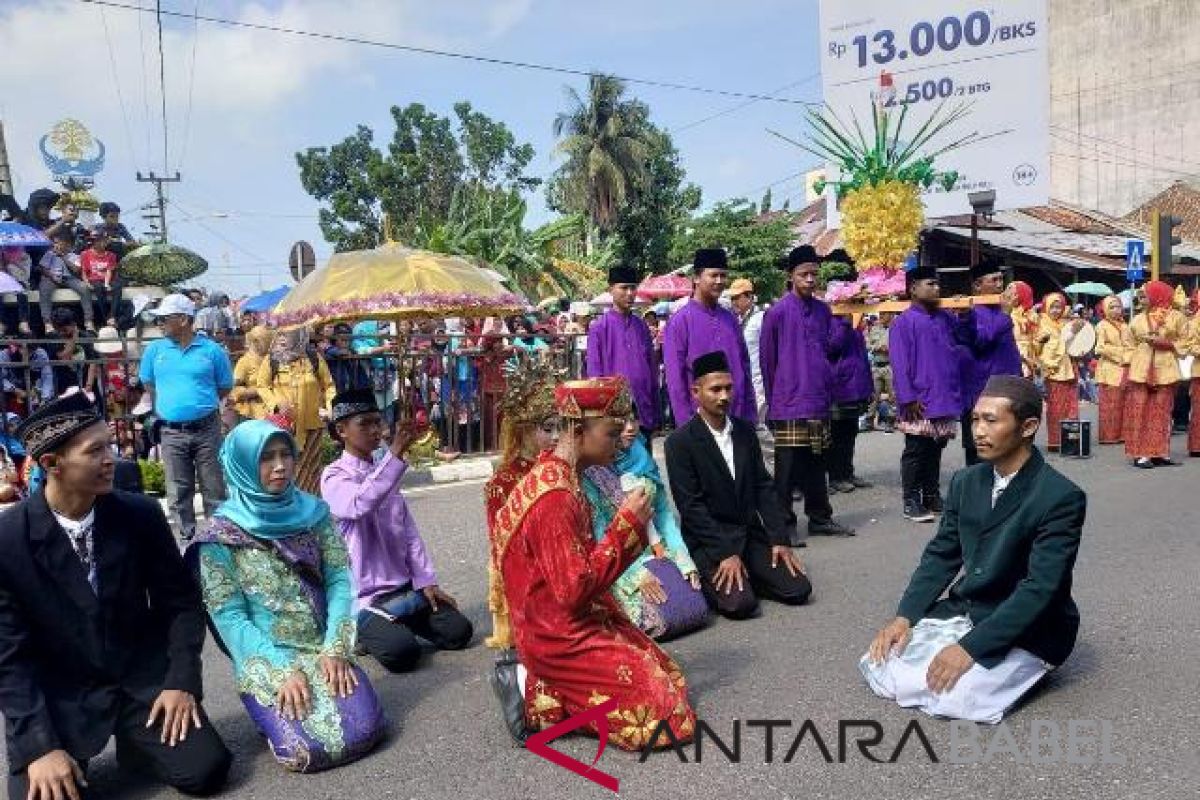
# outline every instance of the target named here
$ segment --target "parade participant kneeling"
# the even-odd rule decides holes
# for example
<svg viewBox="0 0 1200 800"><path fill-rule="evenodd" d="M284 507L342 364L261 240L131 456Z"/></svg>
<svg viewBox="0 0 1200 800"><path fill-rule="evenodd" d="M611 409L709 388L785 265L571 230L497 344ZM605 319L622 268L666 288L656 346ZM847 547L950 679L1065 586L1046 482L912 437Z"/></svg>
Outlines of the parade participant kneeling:
<svg viewBox="0 0 1200 800"><path fill-rule="evenodd" d="M691 420L671 434L666 443L666 463L672 494L682 519L683 537L698 567L705 595L720 614L732 619L746 619L758 611L758 595L794 606L808 601L812 588L801 563L789 547L789 530L773 481L766 469L754 424L728 415L733 393L733 380L724 354L719 351L698 357L691 368L695 376L692 391L700 409Z"/></svg>
<svg viewBox="0 0 1200 800"><path fill-rule="evenodd" d="M623 422L633 410L624 378L600 378L560 383L555 390L556 405L567 426L554 450L542 454L497 515L494 559L501 571L520 666L498 662L493 680L509 730L522 742L529 728L542 729L596 705L600 698L617 702L610 713L609 741L626 750L643 748L663 721L675 740L690 742L696 718L687 698L686 682L677 664L627 618L609 592L622 573L641 556L647 545L646 526L651 514L651 499L637 488L625 500L601 542L594 541L588 503L580 488L580 474L588 467L612 463Z"/></svg>
<svg viewBox="0 0 1200 800"><path fill-rule="evenodd" d="M115 464L109 428L82 392L43 404L17 430L29 456L45 473L45 487L5 514L0 525L0 706L7 728L8 797L16 800L85 797L87 763L115 736L117 760L189 794L212 794L224 784L231 757L200 705L202 694L201 652L205 633L202 599L178 554L167 520L155 502L112 490Z"/></svg>
<svg viewBox="0 0 1200 800"><path fill-rule="evenodd" d="M618 448L618 456L612 465L591 467L585 471L582 486L593 510L593 530L597 541L601 541L628 491L641 487L652 497L653 514L649 530L650 545L643 554L617 581L612 592L631 620L655 640L665 640L691 632L706 622L709 612L701 590L699 575L681 535L679 524L671 507L657 466L639 431L639 419L636 413L625 422Z"/></svg>
<svg viewBox="0 0 1200 800"><path fill-rule="evenodd" d="M525 360L507 380L508 389L501 401L500 460L485 487L485 510L489 543L489 609L492 615L492 635L485 640L485 646L503 650L514 647L499 565L494 561L496 528L496 517L507 501L509 494L531 469L540 454L553 448L559 441L560 420L554 402L553 388L563 375L549 363Z"/></svg>
<svg viewBox="0 0 1200 800"><path fill-rule="evenodd" d="M410 425L397 419L390 445L377 460L372 455L381 442L383 421L371 389L351 389L334 397L331 425L346 449L322 474L321 491L348 546L357 594L357 634L359 648L393 672L409 671L417 665L422 651L417 637L430 641L437 649L464 649L474 633L470 621L457 610L457 601L440 589L434 567L398 484L409 467L402 457L414 437Z"/></svg>
<svg viewBox="0 0 1200 800"><path fill-rule="evenodd" d="M995 724L1010 707L1072 652L1079 627L1079 612L1071 596L1072 576L1086 511L1086 494L1046 463L1033 444L1041 419L1042 398L1031 381L1013 376L991 377L973 411L973 433L982 463L955 473L938 533L927 546L892 621L875 638L859 667L875 694L932 715ZM938 600L948 586L948 598Z"/></svg>
<svg viewBox="0 0 1200 800"><path fill-rule="evenodd" d="M213 522L199 532L187 556L198 568L204 599L215 630L232 661L240 697L255 726L267 740L276 759L289 771L314 772L346 764L368 753L382 737L385 723L380 705L365 673L350 660L354 640L353 591L345 546L334 529L327 504L295 487L298 448L290 434L268 421L250 420L233 428L219 452L231 498L218 507Z"/></svg>

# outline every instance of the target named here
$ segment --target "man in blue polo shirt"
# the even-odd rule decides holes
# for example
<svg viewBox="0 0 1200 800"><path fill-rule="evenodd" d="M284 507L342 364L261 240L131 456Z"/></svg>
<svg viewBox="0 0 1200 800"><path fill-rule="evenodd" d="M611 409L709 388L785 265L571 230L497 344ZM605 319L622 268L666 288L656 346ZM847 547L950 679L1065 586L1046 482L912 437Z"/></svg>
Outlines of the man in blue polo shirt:
<svg viewBox="0 0 1200 800"><path fill-rule="evenodd" d="M198 476L206 516L210 517L218 504L225 499L226 491L218 456L221 443L220 405L233 386L232 370L228 356L221 346L204 336L197 335L193 328L195 304L181 293L166 296L152 313L157 318L166 338L154 341L144 350L138 376L153 398L155 413L162 422L161 447L166 475L170 488L170 506L181 536L190 540L195 532L194 495Z"/></svg>

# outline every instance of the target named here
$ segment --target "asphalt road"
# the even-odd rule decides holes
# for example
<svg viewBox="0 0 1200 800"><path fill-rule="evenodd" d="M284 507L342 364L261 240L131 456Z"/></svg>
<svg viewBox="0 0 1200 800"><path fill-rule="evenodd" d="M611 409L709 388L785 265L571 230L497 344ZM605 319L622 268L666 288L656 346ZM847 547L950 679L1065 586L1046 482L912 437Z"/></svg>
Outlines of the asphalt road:
<svg viewBox="0 0 1200 800"><path fill-rule="evenodd" d="M986 763L950 764L951 726L878 700L863 686L855 664L877 627L887 621L932 528L901 519L898 494L898 460L903 437L872 433L860 438L859 473L880 487L834 497L838 518L859 529L854 540L815 540L802 553L815 586L813 602L798 609L765 604L761 619L717 623L666 647L684 668L698 715L728 743L735 719L790 719L792 727L777 729L773 763L765 762L764 729L743 727L741 763L732 763L709 741L698 764L689 746L684 764L670 751L640 758L608 748L596 766L620 780L620 796L634 798L906 798L1168 800L1196 797L1200 778L1200 691L1200 624L1197 620L1200 515L1194 492L1200 490L1200 459L1178 468L1138 472L1108 447L1092 460L1050 460L1089 492L1088 524L1075 578L1084 625L1075 652L1038 695L1004 723L1023 756L1002 752L1007 742L997 729L979 729L992 757ZM604 798L612 793L509 743L484 676L492 659L481 643L488 624L485 602L485 538L480 483L412 490L411 506L436 559L442 581L477 625L476 643L464 652L429 654L418 672L397 678L369 666L392 723L392 735L375 753L358 763L323 774L296 777L278 768L233 694L229 665L210 644L206 662L207 708L236 756L228 797L291 800L303 798ZM1119 757L1123 764L1027 763L1031 733L1053 723L1065 734L1071 721L1100 720L1111 733L1102 755L1096 723L1079 728L1093 740L1080 749L1084 760ZM877 720L885 735L874 755L887 762L908 724L916 720L941 760L936 764L912 738L895 763L873 763L856 751L851 732L844 763L838 763L838 720ZM93 783L113 797L152 798L174 795L118 772L109 753L92 764ZM828 764L810 735L786 764L787 751L804 721L810 719L835 760ZM570 737L555 744L566 753L591 763L596 741ZM944 477L963 463L957 442L948 449ZM1183 457L1183 442L1175 437L1176 456Z"/></svg>

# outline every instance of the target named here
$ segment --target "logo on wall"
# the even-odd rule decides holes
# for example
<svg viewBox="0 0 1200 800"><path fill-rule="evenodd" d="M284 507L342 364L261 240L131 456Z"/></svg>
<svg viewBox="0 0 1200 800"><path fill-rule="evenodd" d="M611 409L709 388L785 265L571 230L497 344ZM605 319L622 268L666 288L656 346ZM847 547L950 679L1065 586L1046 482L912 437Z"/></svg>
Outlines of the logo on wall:
<svg viewBox="0 0 1200 800"><path fill-rule="evenodd" d="M94 185L96 175L104 168L105 148L103 143L92 135L82 123L73 119L64 119L55 124L51 130L40 139L39 148L45 163L56 181L64 185L86 188Z"/></svg>

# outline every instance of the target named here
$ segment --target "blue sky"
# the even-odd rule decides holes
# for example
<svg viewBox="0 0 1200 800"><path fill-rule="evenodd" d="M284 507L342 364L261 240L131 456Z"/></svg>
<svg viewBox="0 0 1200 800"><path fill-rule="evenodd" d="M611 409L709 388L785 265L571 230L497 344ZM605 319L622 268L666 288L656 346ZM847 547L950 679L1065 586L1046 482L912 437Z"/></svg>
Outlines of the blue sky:
<svg viewBox="0 0 1200 800"><path fill-rule="evenodd" d="M300 148L337 143L361 123L373 127L381 147L391 136L389 107L417 101L445 115L459 99L504 122L538 151L531 171L545 177L555 168L551 120L565 105L563 85L583 86L584 79L216 25L168 18L164 38L170 171L181 170L184 181L171 189L170 238L203 253L213 266L200 282L242 293L286 283L286 253L295 239L311 240L321 261L329 252L316 223L316 204L300 187L293 155ZM820 100L816 0L773 0L574 3L566 0L273 0L254 4L229 0L164 0L164 8L329 33L756 94L772 94L810 101ZM109 147L105 170L99 177L97 195L118 201L134 224L138 205L151 199L151 187L134 182L135 171L163 170L154 16L70 0L16 0L0 8L6 67L0 74L0 109L20 200L50 179L37 151L37 141L59 118L76 117ZM768 127L793 135L801 129L801 108L792 104L759 102L675 134L689 178L703 188L706 205L737 195L759 197L772 182L777 204L790 195L794 209L804 198L801 178L780 181L811 166L812 158L766 133ZM649 104L656 123L677 129L745 102L738 99L634 84L630 91ZM530 197L532 224L549 218L539 191ZM152 5L148 0L115 0L122 3Z"/></svg>

